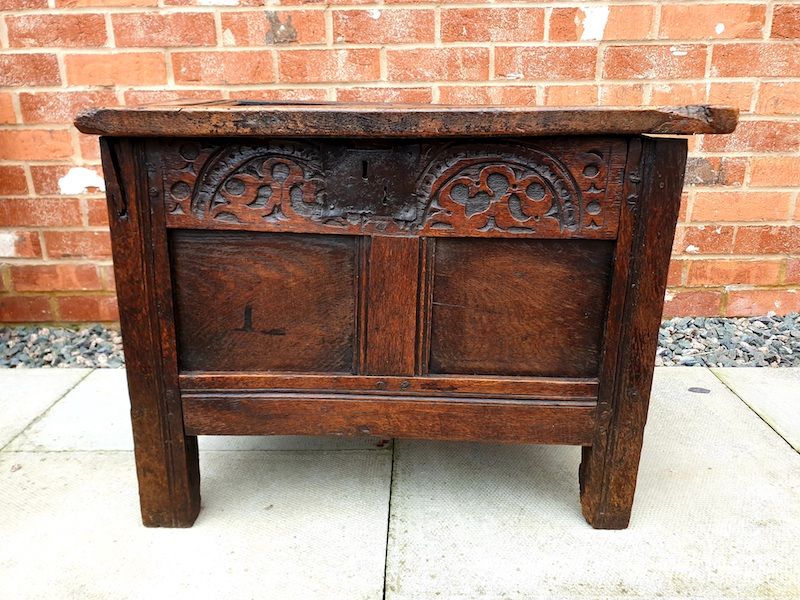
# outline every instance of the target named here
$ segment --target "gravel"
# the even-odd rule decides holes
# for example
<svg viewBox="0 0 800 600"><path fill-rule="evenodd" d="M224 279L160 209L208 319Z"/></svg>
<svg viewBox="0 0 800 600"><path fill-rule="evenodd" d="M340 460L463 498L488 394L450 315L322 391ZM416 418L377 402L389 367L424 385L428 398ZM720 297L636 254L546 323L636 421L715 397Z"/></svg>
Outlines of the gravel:
<svg viewBox="0 0 800 600"><path fill-rule="evenodd" d="M663 322L659 334L659 345L656 358L656 366L748 366L769 367L800 366L800 313L793 313L785 316L769 315L763 317L743 318L728 318L680 317ZM97 325L81 329L73 329L42 327L0 327L0 368L7 367L29 368L34 367L90 367L111 368L124 366L121 336L118 331Z"/></svg>

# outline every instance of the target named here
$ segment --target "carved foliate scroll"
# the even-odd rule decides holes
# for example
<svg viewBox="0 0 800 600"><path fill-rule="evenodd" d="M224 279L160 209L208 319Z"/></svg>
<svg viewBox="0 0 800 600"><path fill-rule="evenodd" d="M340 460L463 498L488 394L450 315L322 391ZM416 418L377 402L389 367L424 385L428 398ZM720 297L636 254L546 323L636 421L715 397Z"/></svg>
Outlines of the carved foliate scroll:
<svg viewBox="0 0 800 600"><path fill-rule="evenodd" d="M176 143L159 151L163 166L163 185L169 227L361 234L382 233L405 235L504 237L577 237L610 239L616 235L626 143L621 140L578 139L529 142L514 141L457 143L449 142L405 142L402 148L359 148L351 142L276 141L223 145L199 142ZM392 156L405 157L391 170Z"/></svg>

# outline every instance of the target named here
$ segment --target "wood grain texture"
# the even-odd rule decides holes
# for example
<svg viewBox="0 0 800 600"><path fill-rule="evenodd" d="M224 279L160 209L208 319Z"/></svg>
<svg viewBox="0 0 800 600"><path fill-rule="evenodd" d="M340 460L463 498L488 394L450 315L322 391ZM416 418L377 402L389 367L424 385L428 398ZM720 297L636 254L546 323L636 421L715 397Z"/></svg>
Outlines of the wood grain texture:
<svg viewBox="0 0 800 600"><path fill-rule="evenodd" d="M605 314L612 263L613 243L599 241L437 239L435 249L430 334L430 373L486 374L531 376L597 377L598 373L603 319Z"/></svg>
<svg viewBox="0 0 800 600"><path fill-rule="evenodd" d="M194 434L243 434L250 435L295 434L396 437L453 440L480 440L500 442L570 444L590 444L594 429L594 402L564 404L551 401L526 401L446 400L438 398L406 398L302 393L297 394L249 391L184 391L182 398L187 429Z"/></svg>
<svg viewBox="0 0 800 600"><path fill-rule="evenodd" d="M662 134L729 133L736 127L738 112L736 108L701 105L655 108L623 108L603 107L555 108L512 106L506 107L470 107L441 105L286 103L235 101L219 101L155 106L96 108L83 111L76 118L75 125L81 132L111 136L178 137L208 136L365 137L401 138L408 137L518 136L657 133Z"/></svg>
<svg viewBox="0 0 800 600"><path fill-rule="evenodd" d="M224 142L207 139L163 142L161 154L168 228L216 229L356 235L439 236L615 239L617 227L627 143L618 137L586 137L567 140L557 138L485 140L306 140L276 139Z"/></svg>
<svg viewBox="0 0 800 600"><path fill-rule="evenodd" d="M189 231L174 231L171 239L180 366L182 370L266 370L335 372L352 373L355 347L357 245L353 237Z"/></svg>
<svg viewBox="0 0 800 600"><path fill-rule="evenodd" d="M417 318L417 300L419 276L420 242L418 238L376 236L371 239L368 267L369 271L366 292L366 359L363 373L373 375L413 375L415 371Z"/></svg>
<svg viewBox="0 0 800 600"><path fill-rule="evenodd" d="M200 508L198 452L196 437L185 435L177 375L177 363L172 315L171 290L163 209L158 188L147 186L147 172L143 146L135 141L102 139L101 154L106 181L118 302L121 306L120 321L124 341L134 443L142 519L145 526L187 527L192 525Z"/></svg>
<svg viewBox="0 0 800 600"><path fill-rule="evenodd" d="M643 139L641 166L630 170L627 200L624 205L617 254L620 258L614 276L625 283L615 287L609 313L618 322L616 335L608 338L609 352L606 359L610 367L601 381L598 424L591 447L584 448L580 472L582 510L587 520L594 528L619 529L627 527L630 520L654 368L654 361L671 247L680 204L687 150L687 141L674 139ZM634 144L634 156L639 150Z"/></svg>
<svg viewBox="0 0 800 600"><path fill-rule="evenodd" d="M304 391L340 393L350 391L362 394L379 394L431 396L502 397L521 399L538 399L592 401L597 400L598 384L597 379L556 378L480 377L447 376L411 377L358 375L352 376L304 373L300 374L236 372L186 372L180 375L181 390L241 389L298 392Z"/></svg>

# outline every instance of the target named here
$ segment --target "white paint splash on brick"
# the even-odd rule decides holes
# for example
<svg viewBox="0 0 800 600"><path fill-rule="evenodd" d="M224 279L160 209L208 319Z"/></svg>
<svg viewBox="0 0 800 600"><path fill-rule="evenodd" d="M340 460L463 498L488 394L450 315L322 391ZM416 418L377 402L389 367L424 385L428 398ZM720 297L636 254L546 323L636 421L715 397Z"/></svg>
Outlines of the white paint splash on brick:
<svg viewBox="0 0 800 600"><path fill-rule="evenodd" d="M667 291L665 294L665 302L669 302L673 300L675 296L674 293Z"/></svg>
<svg viewBox="0 0 800 600"><path fill-rule="evenodd" d="M721 22L716 24L715 29L716 34L718 35L722 34L725 30L725 25Z"/></svg>
<svg viewBox="0 0 800 600"><path fill-rule="evenodd" d="M513 80L523 79L523 73L513 72L505 75L506 79Z"/></svg>
<svg viewBox="0 0 800 600"><path fill-rule="evenodd" d="M698 253L700 249L698 246L694 245L688 245L685 250L685 252L690 253Z"/></svg>
<svg viewBox="0 0 800 600"><path fill-rule="evenodd" d="M60 193L64 195L73 195L85 193L90 189L94 188L100 191L105 191L105 184L103 178L94 170L82 167L72 167L65 176L60 178L58 182Z"/></svg>
<svg viewBox="0 0 800 600"><path fill-rule="evenodd" d="M609 6L584 6L580 8L580 12L576 16L577 25L583 28L580 39L582 41L599 41L603 39L605 27L606 27L610 11ZM582 12L582 19L580 14Z"/></svg>
<svg viewBox="0 0 800 600"><path fill-rule="evenodd" d="M686 56L688 55L688 51L687 51L675 46L671 46L670 51L673 56L680 57Z"/></svg>
<svg viewBox="0 0 800 600"><path fill-rule="evenodd" d="M222 34L223 45L228 46L236 46L236 40L234 35L229 28L225 28Z"/></svg>
<svg viewBox="0 0 800 600"><path fill-rule="evenodd" d="M17 234L13 232L2 232L0 235L0 257L8 258L12 258L16 256L16 246Z"/></svg>
<svg viewBox="0 0 800 600"><path fill-rule="evenodd" d="M381 10L372 8L374 9L367 10L368 14L371 18L376 20L380 18L381 14Z"/></svg>

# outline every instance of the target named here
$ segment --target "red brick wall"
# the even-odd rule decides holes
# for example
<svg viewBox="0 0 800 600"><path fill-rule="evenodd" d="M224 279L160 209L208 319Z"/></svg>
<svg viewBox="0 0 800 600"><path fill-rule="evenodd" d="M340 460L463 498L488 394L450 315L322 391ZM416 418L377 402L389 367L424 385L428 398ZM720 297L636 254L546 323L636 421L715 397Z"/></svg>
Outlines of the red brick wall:
<svg viewBox="0 0 800 600"><path fill-rule="evenodd" d="M99 171L96 139L81 135L69 125L76 110L88 105L132 104L184 97L440 102L457 104L628 105L710 102L736 104L744 112L741 126L733 136L693 139L684 205L675 245L666 314L739 315L800 310L800 40L800 4L778 2L553 2L481 3L349 0L312 1L216 0L0 0L0 318L0 322L108 321L117 319L103 195L90 185Z"/></svg>

